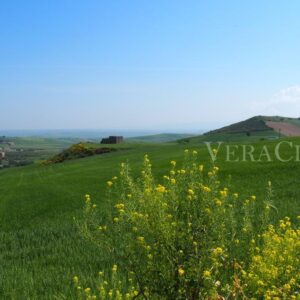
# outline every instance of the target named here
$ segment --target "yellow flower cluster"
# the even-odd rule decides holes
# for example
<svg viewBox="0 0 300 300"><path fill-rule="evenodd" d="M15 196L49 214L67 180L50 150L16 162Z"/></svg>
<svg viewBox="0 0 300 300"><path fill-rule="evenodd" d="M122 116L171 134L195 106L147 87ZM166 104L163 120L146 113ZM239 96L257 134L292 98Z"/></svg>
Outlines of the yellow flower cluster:
<svg viewBox="0 0 300 300"><path fill-rule="evenodd" d="M107 184L110 188L113 184L113 182L111 181L107 181Z"/></svg>
<svg viewBox="0 0 300 300"><path fill-rule="evenodd" d="M225 188L224 189L220 191L221 198L222 197L224 198L228 196L228 190L229 189Z"/></svg>
<svg viewBox="0 0 300 300"><path fill-rule="evenodd" d="M158 185L156 188L156 191L159 193L165 193L166 192L166 188L162 185Z"/></svg>
<svg viewBox="0 0 300 300"><path fill-rule="evenodd" d="M210 188L207 186L202 186L202 188L203 192L208 193L212 192L211 191L211 188Z"/></svg>
<svg viewBox="0 0 300 300"><path fill-rule="evenodd" d="M126 206L122 203L118 203L120 204L116 204L115 207L115 208L120 209L124 209L125 207Z"/></svg>
<svg viewBox="0 0 300 300"><path fill-rule="evenodd" d="M181 266L178 270L179 277L180 276L184 276L185 272L183 268Z"/></svg>
<svg viewBox="0 0 300 300"><path fill-rule="evenodd" d="M108 194L114 202L115 211L109 226L99 226L99 219L95 221L96 226L92 226L92 217L97 218L96 214L89 215L83 229L87 231L89 226L91 236L95 232L94 228L98 228L95 238L107 253L123 263L114 266L107 272L112 278L106 278L106 273L101 273L101 282L97 287L97 295L102 299L131 299L141 297L152 299L182 299L194 294L197 298L212 299L227 295L238 286L250 298L262 299L266 298L293 299L296 289L300 290L299 262L300 258L299 230L292 229L291 219L286 218L280 222L278 229L271 226L258 242L254 239L256 235L254 221L263 220L258 225L267 224L265 217L260 211L261 204L253 194L245 200L239 199L238 193L232 193L218 181L219 168L214 165L209 172L203 172L204 166L199 164L196 151L186 150L185 161L180 168L173 159L170 163L170 170L161 179L163 183L159 185L152 173L149 157L145 154L142 175L138 179L131 176L127 164L123 164L119 178L114 177L107 183L108 187L113 187ZM137 287L129 280L131 285L129 290L117 281L119 269L123 267L127 270L135 271L133 278L137 278L141 281ZM244 271L240 266L240 278L234 276L230 266L237 261L245 268L250 264ZM90 299L94 296L90 288L80 288L82 299ZM86 195L86 212L93 212L90 196ZM79 287L79 279L75 276L72 281ZM170 286L179 287L177 291L173 290L168 294ZM232 277L239 281L232 285ZM163 287L161 293L157 290L157 286ZM199 286L203 289L199 293ZM109 250L114 249L113 254ZM150 296L145 295L149 292Z"/></svg>
<svg viewBox="0 0 300 300"><path fill-rule="evenodd" d="M220 247L216 247L218 248L213 249L213 252L214 256L219 256L223 254L223 249Z"/></svg>
<svg viewBox="0 0 300 300"><path fill-rule="evenodd" d="M97 290L98 290L95 294L90 287L83 288L80 284L79 279L76 275L73 279L73 282L78 292L78 299L92 300L101 299L112 299L117 300L134 299L138 297L141 293L147 297L149 296L149 292L147 287L140 291L133 283L133 278L130 277L127 284L125 289L118 272L118 265L113 265L112 269L112 273L110 278L106 278L104 272L99 272L99 279L100 281Z"/></svg>
<svg viewBox="0 0 300 300"><path fill-rule="evenodd" d="M176 166L176 161L173 160L169 163L174 167Z"/></svg>
<svg viewBox="0 0 300 300"><path fill-rule="evenodd" d="M285 219L280 221L278 229L270 225L267 231L262 235L263 241L263 247L255 247L255 254L253 255L251 264L248 272L243 272L245 281L248 287L253 289L255 296L267 299L297 299L300 288L300 229L293 229L290 218L286 217Z"/></svg>

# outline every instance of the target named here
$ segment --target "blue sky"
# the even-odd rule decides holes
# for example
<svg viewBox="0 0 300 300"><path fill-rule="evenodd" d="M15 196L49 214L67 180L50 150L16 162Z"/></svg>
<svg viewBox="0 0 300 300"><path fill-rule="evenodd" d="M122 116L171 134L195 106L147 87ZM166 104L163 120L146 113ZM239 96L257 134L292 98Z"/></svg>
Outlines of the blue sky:
<svg viewBox="0 0 300 300"><path fill-rule="evenodd" d="M185 1L145 0L119 1L85 0L17 1L11 0L0 3L0 129L65 129L79 128L112 129L201 130L237 121L258 114L300 116L300 17L300 1L259 0L247 1Z"/></svg>

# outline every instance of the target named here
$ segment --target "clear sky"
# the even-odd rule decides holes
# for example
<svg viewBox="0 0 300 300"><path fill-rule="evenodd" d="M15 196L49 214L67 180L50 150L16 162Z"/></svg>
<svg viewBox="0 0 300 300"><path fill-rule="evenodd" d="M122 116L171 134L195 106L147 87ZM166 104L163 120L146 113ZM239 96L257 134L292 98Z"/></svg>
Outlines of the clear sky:
<svg viewBox="0 0 300 300"><path fill-rule="evenodd" d="M129 0L125 1L95 0L50 0L46 1L30 0L1 0L0 13L0 129L55 129L90 128L105 129L109 128L140 129L204 129L229 123L259 114L271 115L275 114L300 117L300 0L254 0L250 1L210 0L184 1L180 0Z"/></svg>

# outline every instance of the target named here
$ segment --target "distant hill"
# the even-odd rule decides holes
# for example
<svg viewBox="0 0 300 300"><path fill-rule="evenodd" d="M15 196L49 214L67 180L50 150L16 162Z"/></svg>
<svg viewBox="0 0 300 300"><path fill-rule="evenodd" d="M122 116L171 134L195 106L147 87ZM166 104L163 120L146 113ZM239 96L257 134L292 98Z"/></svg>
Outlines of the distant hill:
<svg viewBox="0 0 300 300"><path fill-rule="evenodd" d="M280 136L300 136L300 118L293 118L278 116L254 116L252 118L226 126L219 129L213 130L203 134L203 135L182 139L178 141L181 143L187 143L194 142L192 143L207 141L234 141L239 140L272 139L277 138Z"/></svg>
<svg viewBox="0 0 300 300"><path fill-rule="evenodd" d="M168 133L163 133L161 134L149 135L127 138L126 141L131 142L169 142L176 141L180 139L189 138L195 135L190 134L186 134Z"/></svg>

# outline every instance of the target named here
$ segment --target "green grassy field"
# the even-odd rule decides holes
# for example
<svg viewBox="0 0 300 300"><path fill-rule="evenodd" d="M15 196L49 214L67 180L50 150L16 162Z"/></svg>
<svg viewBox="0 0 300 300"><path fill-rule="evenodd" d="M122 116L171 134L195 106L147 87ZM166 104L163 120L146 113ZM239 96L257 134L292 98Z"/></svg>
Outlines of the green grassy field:
<svg viewBox="0 0 300 300"><path fill-rule="evenodd" d="M74 138L52 138L32 137L16 137L18 138L14 138L8 139L15 143L17 149L18 148L24 148L22 149L31 148L38 148L51 150L56 149L62 149L67 147L68 146L80 141L80 139Z"/></svg>
<svg viewBox="0 0 300 300"><path fill-rule="evenodd" d="M9 147L5 145L3 147L6 152L6 158L8 163L4 164L8 167L12 167L26 165L31 164L34 162L46 159L60 152L64 149L71 146L71 145L80 141L79 139L71 138L54 138L56 139L37 137L17 137L13 138L8 138L8 142L9 141L14 143L14 145ZM0 147L1 148L1 143Z"/></svg>
<svg viewBox="0 0 300 300"><path fill-rule="evenodd" d="M0 248L0 299L60 299L64 297L71 299L75 296L72 284L72 276L78 275L86 286L93 286L93 280L99 271L112 263L102 256L94 245L81 238L75 225L73 217L80 218L84 195L88 193L104 212L109 207L106 198L106 181L118 173L119 164L124 161L129 161L134 174L138 177L144 154L148 153L153 165L153 172L161 178L168 168L170 160L176 160L180 163L183 157L183 149L188 148L197 150L201 160L205 166L211 165L207 149L204 145L196 142L192 144L140 144L122 145L123 150L112 153L75 160L49 166L40 166L36 165L0 171L0 235L1 239ZM264 199L267 182L271 180L274 187L274 204L277 209L272 211L273 222L287 215L293 218L300 214L300 191L299 187L300 162L225 162L225 148L221 148L217 163L220 168L220 175L224 182L229 182L230 189L239 193L243 197L256 194L259 202ZM279 140L273 141L257 141L253 144L257 148L256 155L258 156L262 145L267 145L273 158L274 147ZM285 145L283 153L287 156L291 154L296 155L294 150ZM288 139L296 144L300 144L300 138Z"/></svg>
<svg viewBox="0 0 300 300"><path fill-rule="evenodd" d="M194 135L190 134L184 134L168 133L164 133L162 134L148 135L135 137L126 139L127 142L139 142L137 143L146 142L158 143L165 142L169 142L176 141L180 139L188 138Z"/></svg>
<svg viewBox="0 0 300 300"><path fill-rule="evenodd" d="M276 139L280 136L275 132L271 130L265 130L267 131L262 131L252 132L251 135L247 136L246 133L217 133L201 135L192 137L186 138L179 140L180 143L193 144L197 144L209 141L212 142L224 141L225 142L241 142L245 143L250 142L256 142L262 140L271 140Z"/></svg>

